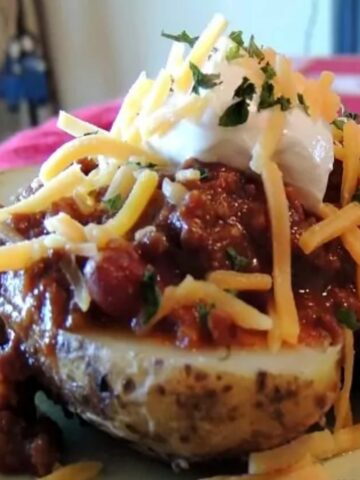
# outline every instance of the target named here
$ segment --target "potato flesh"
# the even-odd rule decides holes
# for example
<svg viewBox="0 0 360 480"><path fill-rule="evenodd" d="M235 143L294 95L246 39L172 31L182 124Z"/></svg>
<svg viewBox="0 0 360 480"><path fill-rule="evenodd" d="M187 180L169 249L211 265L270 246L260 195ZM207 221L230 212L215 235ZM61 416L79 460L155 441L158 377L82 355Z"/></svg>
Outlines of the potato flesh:
<svg viewBox="0 0 360 480"><path fill-rule="evenodd" d="M134 337L108 336L98 333L80 336L66 332L60 332L57 345L58 371L56 382L70 408L92 423L116 436L128 439L138 447L152 454L166 458L182 458L195 461L221 456L230 456L268 448L281 444L301 434L310 426L318 421L334 402L338 390L340 345L319 350L299 347L273 353L263 350L234 349L229 353L223 349L194 352L182 350Z"/></svg>

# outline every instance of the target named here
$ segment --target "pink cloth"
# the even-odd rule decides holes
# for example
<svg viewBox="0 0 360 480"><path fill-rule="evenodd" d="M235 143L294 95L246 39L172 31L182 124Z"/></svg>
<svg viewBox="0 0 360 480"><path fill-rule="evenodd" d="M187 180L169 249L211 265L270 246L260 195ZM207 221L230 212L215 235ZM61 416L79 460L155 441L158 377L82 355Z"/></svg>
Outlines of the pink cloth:
<svg viewBox="0 0 360 480"><path fill-rule="evenodd" d="M42 163L54 150L71 138L69 136L56 128L56 120L52 119L39 127L21 132L0 145L0 170L16 168ZM304 58L295 60L296 67L307 75L317 77L324 70L333 71L336 75L335 88L341 96L345 107L351 111L360 112L360 56L334 56L327 58ZM116 116L120 105L119 101L113 101L105 104L82 109L75 112L76 116L102 128L108 130Z"/></svg>
<svg viewBox="0 0 360 480"><path fill-rule="evenodd" d="M71 138L70 136L56 128L56 119L52 118L41 126L23 131L15 135L0 145L0 170L19 168L42 163L54 151L60 146ZM120 107L120 101L113 101L105 104L84 108L74 112L77 117L95 125L102 129L109 130L113 122Z"/></svg>

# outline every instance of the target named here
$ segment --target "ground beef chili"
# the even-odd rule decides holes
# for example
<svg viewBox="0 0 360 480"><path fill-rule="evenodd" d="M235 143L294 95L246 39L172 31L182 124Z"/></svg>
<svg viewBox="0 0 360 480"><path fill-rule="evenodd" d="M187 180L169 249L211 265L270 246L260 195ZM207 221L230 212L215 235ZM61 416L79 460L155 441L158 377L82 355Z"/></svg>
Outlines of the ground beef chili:
<svg viewBox="0 0 360 480"><path fill-rule="evenodd" d="M265 196L261 181L257 176L217 164L204 166L192 159L184 167L202 168L202 180L184 182L188 192L180 205L170 204L158 189L128 238L110 242L96 259L76 259L76 266L83 272L92 300L90 308L86 313L81 312L74 299L73 285L69 283L62 264L70 257L64 252L52 252L48 257L37 262L24 272L8 272L0 275L0 311L7 326L16 326L17 337L0 322L0 471L7 473L29 472L38 476L48 473L59 459L59 433L55 425L47 419L38 418L33 397L37 387L20 343L31 338L51 360L58 328L78 331L93 326L137 331L156 308L159 296L166 286L180 283L188 273L201 280L211 270L219 269L271 273L272 267L271 231ZM304 254L298 244L301 234L319 220L303 208L294 189L288 186L286 190L290 212L293 288L300 321L300 343L312 346L335 344L341 339L342 331L335 317L340 307L350 307L360 319L360 304L354 285L355 265L339 239L327 243L309 255ZM200 303L175 309L169 316L161 320L150 333L154 338L185 348L214 345L251 347L266 345L266 335L237 327L227 315L207 304ZM10 228L24 239L35 238L46 233L44 218L59 212L66 212L84 225L105 222L113 213L100 201L102 192L93 192L95 208L86 215L72 198L65 198L53 204L47 212L13 215L8 222ZM330 177L326 199L336 204L340 197L341 165L337 163ZM266 311L270 293L243 292L238 296L262 311ZM85 174L93 169L93 162L81 162ZM22 199L40 186L36 182L22 195ZM27 343L28 353L36 358L36 347L33 353ZM173 180L171 172L166 173Z"/></svg>
<svg viewBox="0 0 360 480"><path fill-rule="evenodd" d="M43 476L52 471L55 465L60 459L60 447L61 439L60 430L49 418L39 415L35 406L34 397L39 385L34 379L33 372L22 350L20 340L10 330L6 330L4 324L0 319L0 472L7 474L29 473L36 476Z"/></svg>
<svg viewBox="0 0 360 480"><path fill-rule="evenodd" d="M83 271L93 301L89 310L84 316L73 301L72 288L59 270L59 263L55 257L38 262L27 271L21 284L30 297L36 298L31 312L37 314L42 324L55 323L57 327L76 329L84 325L100 324L138 330L144 320L143 310L148 306L144 297L144 275L150 269L153 273L154 285L148 285L152 299L169 284L178 284L188 273L201 280L211 270L220 269L272 273L272 249L270 224L265 196L261 181L258 176L219 164L202 165L195 160L189 160L184 167L202 168L201 180L184 182L189 192L179 206L168 203L159 188L135 227L125 240L113 242L106 247L97 260L79 260L78 265ZM355 265L339 239L329 242L309 255L304 254L298 244L301 234L319 219L304 209L294 188L288 186L286 190L289 203L291 230L293 287L301 325L300 342L310 345L337 343L342 335L336 317L337 309L350 306L360 317L360 306L354 286ZM158 323L151 334L184 348L191 348L206 344L247 346L265 344L265 335L245 330L235 326L223 313L202 304L178 309ZM10 226L27 239L45 232L43 221L46 215L61 211L67 212L84 225L90 222L101 223L111 214L101 202L86 216L72 199L63 199L52 206L48 212L32 215L13 215ZM245 292L238 296L265 312L269 299L269 293ZM330 177L327 198L338 199L340 186L339 164ZM0 285L3 296L10 298L9 284L17 274L2 274ZM94 198L99 198L99 192L94 192Z"/></svg>

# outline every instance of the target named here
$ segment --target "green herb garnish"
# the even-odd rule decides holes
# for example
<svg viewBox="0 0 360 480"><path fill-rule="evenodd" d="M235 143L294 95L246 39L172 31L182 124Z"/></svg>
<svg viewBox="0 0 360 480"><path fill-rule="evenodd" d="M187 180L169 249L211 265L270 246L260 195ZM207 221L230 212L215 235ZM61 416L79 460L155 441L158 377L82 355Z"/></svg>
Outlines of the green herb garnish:
<svg viewBox="0 0 360 480"><path fill-rule="evenodd" d="M91 131L87 132L82 135L83 137L88 136L95 135L99 134L99 130L95 130L97 131Z"/></svg>
<svg viewBox="0 0 360 480"><path fill-rule="evenodd" d="M249 259L238 254L234 248L229 246L226 250L226 255L227 259L229 262L232 269L236 271L240 271L246 268L250 264L250 260Z"/></svg>
<svg viewBox="0 0 360 480"><path fill-rule="evenodd" d="M202 167L198 168L198 169L200 173L200 181L205 180L209 178L209 170L207 168Z"/></svg>
<svg viewBox="0 0 360 480"><path fill-rule="evenodd" d="M123 204L124 203L122 198L120 194L118 194L102 202L110 212L115 213L119 211Z"/></svg>
<svg viewBox="0 0 360 480"><path fill-rule="evenodd" d="M276 100L276 104L280 105L280 109L283 111L286 111L290 109L291 107L291 103L290 98L284 97L286 96L280 95Z"/></svg>
<svg viewBox="0 0 360 480"><path fill-rule="evenodd" d="M200 91L200 88L207 89L211 89L221 84L220 79L220 74L207 74L202 72L194 63L190 62L189 66L192 73L193 77L194 84L192 89L192 93L199 95Z"/></svg>
<svg viewBox="0 0 360 480"><path fill-rule="evenodd" d="M215 307L214 303L210 305L202 303L198 303L197 308L198 320L200 325L203 330L209 331L209 315L211 312Z"/></svg>
<svg viewBox="0 0 360 480"><path fill-rule="evenodd" d="M249 109L248 102L244 99L229 106L225 111L219 118L219 126L226 127L233 127L238 125L243 124L248 120L249 114Z"/></svg>
<svg viewBox="0 0 360 480"><path fill-rule="evenodd" d="M239 30L240 31L232 31L229 35L229 37L238 47L242 48L244 47L243 32Z"/></svg>
<svg viewBox="0 0 360 480"><path fill-rule="evenodd" d="M360 326L357 316L354 310L351 309L346 307L341 307L336 313L336 317L339 323L344 326L344 327L353 331L358 330Z"/></svg>
<svg viewBox="0 0 360 480"><path fill-rule="evenodd" d="M269 62L267 62L262 68L261 66L261 70L264 74L266 80L270 81L276 76L276 72L275 70Z"/></svg>
<svg viewBox="0 0 360 480"><path fill-rule="evenodd" d="M253 97L256 92L256 88L254 84L246 77L244 77L240 85L235 89L234 93L233 98L238 98L239 100L233 104L229 106L219 118L219 125L225 127L231 127L236 126L242 124L246 122L249 116L249 103Z"/></svg>
<svg viewBox="0 0 360 480"><path fill-rule="evenodd" d="M144 168L153 169L159 166L155 163L151 162L146 163L142 163L138 161L130 161L132 162L128 162L128 164L136 166L139 168Z"/></svg>
<svg viewBox="0 0 360 480"><path fill-rule="evenodd" d="M253 97L256 92L256 88L254 83L250 82L249 78L248 77L244 77L240 85L235 89L234 93L233 98L245 99L251 101Z"/></svg>
<svg viewBox="0 0 360 480"><path fill-rule="evenodd" d="M159 289L157 285L156 272L151 268L146 268L141 284L141 293L143 304L143 311L141 317L142 322L145 326L150 319L154 316L158 309L160 305L161 294Z"/></svg>
<svg viewBox="0 0 360 480"><path fill-rule="evenodd" d="M240 48L238 45L234 44L235 45L232 45L227 49L225 57L228 62L230 62L238 58L240 58Z"/></svg>
<svg viewBox="0 0 360 480"><path fill-rule="evenodd" d="M162 30L161 36L168 39L178 42L187 44L191 47L193 47L199 37L198 36L192 37L184 30L181 33L177 34L170 34L163 31Z"/></svg>
<svg viewBox="0 0 360 480"><path fill-rule="evenodd" d="M348 119L355 120L353 121L358 122L360 119L360 115L357 113L353 112L345 111L342 116Z"/></svg>
<svg viewBox="0 0 360 480"><path fill-rule="evenodd" d="M270 108L279 105L282 111L285 111L291 108L291 103L290 99L285 97L282 95L276 98L274 92L274 85L266 80L263 84L261 89L259 101L258 106L258 111Z"/></svg>
<svg viewBox="0 0 360 480"><path fill-rule="evenodd" d="M260 62L264 60L265 56L263 52L260 47L256 44L254 37L254 35L251 35L249 42L249 43L246 49L250 57L257 58Z"/></svg>
<svg viewBox="0 0 360 480"><path fill-rule="evenodd" d="M274 86L271 82L265 81L262 86L258 105L258 109L259 111L263 109L272 108L275 104Z"/></svg>
<svg viewBox="0 0 360 480"><path fill-rule="evenodd" d="M298 93L297 96L298 101L301 106L303 107L304 111L308 116L309 114L309 108L305 101L304 96L302 93Z"/></svg>
<svg viewBox="0 0 360 480"><path fill-rule="evenodd" d="M335 119L332 123L332 125L334 125L338 130L343 131L343 128L345 124L345 121L340 118Z"/></svg>
<svg viewBox="0 0 360 480"><path fill-rule="evenodd" d="M352 198L352 202L353 201L360 203L360 188L358 188L356 192L354 194Z"/></svg>

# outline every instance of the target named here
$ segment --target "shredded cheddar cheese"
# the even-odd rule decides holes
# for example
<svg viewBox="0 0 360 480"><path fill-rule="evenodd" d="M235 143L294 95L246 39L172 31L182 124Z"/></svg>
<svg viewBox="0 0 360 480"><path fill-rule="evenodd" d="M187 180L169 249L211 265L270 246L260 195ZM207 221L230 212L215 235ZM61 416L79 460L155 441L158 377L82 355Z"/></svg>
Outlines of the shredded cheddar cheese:
<svg viewBox="0 0 360 480"><path fill-rule="evenodd" d="M233 290L244 291L248 290L255 291L265 291L271 289L272 285L272 279L270 275L255 273L240 273L232 271L222 270L212 271L207 277L207 280L223 290Z"/></svg>
<svg viewBox="0 0 360 480"><path fill-rule="evenodd" d="M54 233L62 237L66 238L69 242L81 243L86 241L86 236L85 231L83 226L67 214L62 212L61 212L55 216L45 219L44 224L49 233Z"/></svg>
<svg viewBox="0 0 360 480"><path fill-rule="evenodd" d="M131 155L150 157L143 149L115 139L108 135L96 134L98 135L91 135L75 139L65 144L53 153L45 163L41 167L39 176L42 181L46 183L55 177L73 163L80 159L88 157L92 157L100 155L116 159L120 162L124 162Z"/></svg>
<svg viewBox="0 0 360 480"><path fill-rule="evenodd" d="M6 219L9 215L17 213L34 213L46 210L53 202L60 199L71 195L76 188L87 185L88 181L84 174L82 173L79 165L72 165L72 166L63 172L62 172L37 191L28 197L12 205L0 209L0 220Z"/></svg>
<svg viewBox="0 0 360 480"><path fill-rule="evenodd" d="M360 224L360 204L355 203L351 203L324 220L312 226L300 237L299 244L303 251L308 254L310 253L320 246L332 240Z"/></svg>
<svg viewBox="0 0 360 480"><path fill-rule="evenodd" d="M57 127L67 133L75 137L80 137L86 135L92 134L96 134L100 133L108 136L109 132L77 118L63 111L60 111L58 116Z"/></svg>
<svg viewBox="0 0 360 480"><path fill-rule="evenodd" d="M191 96L183 102L183 104L175 108L170 112L166 113L160 112L160 115L155 114L149 118L145 118L143 127L142 128L143 137L147 138L153 135L164 135L172 128L184 118L196 120L200 118L206 108L208 103L206 97Z"/></svg>
<svg viewBox="0 0 360 480"><path fill-rule="evenodd" d="M94 242L101 246L105 245L111 238L121 237L129 231L134 225L151 198L158 184L158 176L155 171L147 170L143 170L139 176L135 184L123 206L115 216L103 225L90 224L85 229L89 240Z"/></svg>
<svg viewBox="0 0 360 480"><path fill-rule="evenodd" d="M323 460L333 457L336 449L334 437L329 430L324 430L307 434L285 445L265 451L251 454L249 460L249 473L254 474L263 474L275 471L279 471L288 468L297 463L309 453L315 460Z"/></svg>
<svg viewBox="0 0 360 480"><path fill-rule="evenodd" d="M267 200L272 232L273 260L273 278L275 306L283 340L291 344L297 343L299 332L299 325L297 311L291 285L291 247L289 211L287 199L281 171L277 165L271 160L279 141L284 127L285 117L283 112L276 108L271 114L266 129L255 147L252 164L261 175Z"/></svg>
<svg viewBox="0 0 360 480"><path fill-rule="evenodd" d="M272 318L273 324L272 329L268 332L267 339L267 343L270 351L274 353L278 352L282 345L282 335L281 326L275 307L275 303L272 297L268 303L268 315Z"/></svg>
<svg viewBox="0 0 360 480"><path fill-rule="evenodd" d="M294 105L297 101L297 88L294 76L294 72L290 60L282 55L277 55L276 60L276 69L277 75L275 78L275 87L276 85L278 95L282 95L286 98L289 98Z"/></svg>
<svg viewBox="0 0 360 480"><path fill-rule="evenodd" d="M55 249L63 249L67 251L71 254L87 257L92 257L97 255L97 250L96 245L85 242L80 243L68 241L66 238L56 234L49 234L30 240L26 240L11 244L8 244L0 247L0 272L15 271L25 269L32 265L35 262L47 256L50 250Z"/></svg>
<svg viewBox="0 0 360 480"><path fill-rule="evenodd" d="M192 75L189 67L190 62L195 64L196 66L201 67L209 55L215 44L227 27L227 22L223 16L217 13L201 35L190 52L178 74L174 79L174 86L176 89L186 93L190 88L192 84Z"/></svg>
<svg viewBox="0 0 360 480"><path fill-rule="evenodd" d="M189 305L193 305L200 301L204 301L214 305L216 309L218 309L229 315L233 320L235 324L241 327L250 329L268 331L272 326L272 319L241 300L225 292L216 286L208 282L194 280L191 276L187 276L184 281L177 286L171 286L166 288L162 297L161 303L157 312L146 327L147 330L162 318L180 306Z"/></svg>
<svg viewBox="0 0 360 480"><path fill-rule="evenodd" d="M342 241L344 246L350 254L355 262L360 266L360 230L356 227L346 230L341 236ZM336 207L330 204L323 204L320 209L320 213L322 217L327 218L339 211Z"/></svg>
<svg viewBox="0 0 360 480"><path fill-rule="evenodd" d="M109 186L104 196L103 200L105 201L117 195L120 195L122 199L126 199L129 194L135 183L135 178L133 169L128 165L122 165L117 171L113 177Z"/></svg>
<svg viewBox="0 0 360 480"><path fill-rule="evenodd" d="M351 120L346 122L343 128L343 147L344 151L343 160L343 170L341 190L341 201L343 206L350 202L357 187L359 174L360 146L360 127L353 121Z"/></svg>
<svg viewBox="0 0 360 480"><path fill-rule="evenodd" d="M269 210L271 225L273 249L273 272L274 294L277 315L280 323L283 340L291 344L297 343L300 328L299 325L298 316L291 284L291 242L290 233L289 210L285 189L283 182L282 175L277 165L270 161L264 163L262 175Z"/></svg>
<svg viewBox="0 0 360 480"><path fill-rule="evenodd" d="M111 131L112 136L126 140L126 133L129 129L140 111L143 103L150 91L153 85L153 81L147 78L145 72L142 72L139 76L137 80L130 89L123 102L119 112L112 126Z"/></svg>
<svg viewBox="0 0 360 480"><path fill-rule="evenodd" d="M98 462L80 462L61 467L52 473L46 476L41 478L41 480L93 480L97 477L100 472L102 468L102 464Z"/></svg>
<svg viewBox="0 0 360 480"><path fill-rule="evenodd" d="M180 69L184 62L185 45L182 43L177 42L173 42L169 53L168 58L165 69L172 75L176 75L179 69Z"/></svg>

